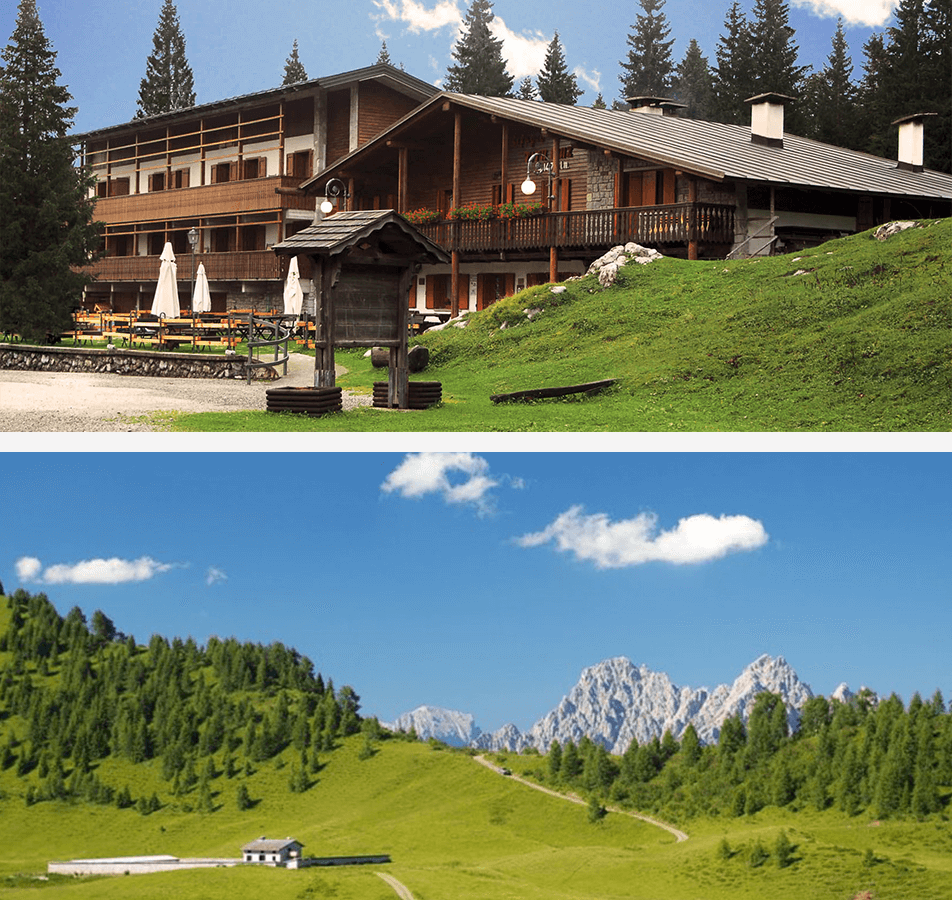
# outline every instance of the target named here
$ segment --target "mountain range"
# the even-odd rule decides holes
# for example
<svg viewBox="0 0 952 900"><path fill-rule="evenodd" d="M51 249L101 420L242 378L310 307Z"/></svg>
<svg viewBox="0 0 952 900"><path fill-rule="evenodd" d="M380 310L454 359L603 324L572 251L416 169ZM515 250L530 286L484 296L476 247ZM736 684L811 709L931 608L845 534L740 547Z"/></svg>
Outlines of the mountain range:
<svg viewBox="0 0 952 900"><path fill-rule="evenodd" d="M489 750L522 750L531 746L545 753L553 741L577 743L584 735L616 755L623 753L634 740L642 744L669 731L678 740L690 722L703 743L716 743L723 720L736 714L746 723L758 694L769 691L780 695L786 706L789 726L792 732L799 727L799 711L814 694L782 657L763 655L747 666L732 683L709 688L678 687L666 674L635 665L625 657L610 658L583 670L578 682L554 709L537 721L526 733L510 723L493 732L482 732L470 714L424 705L399 717L387 727L401 731L414 730L423 741L432 737L454 746L467 746ZM842 683L831 696L845 702L854 694Z"/></svg>

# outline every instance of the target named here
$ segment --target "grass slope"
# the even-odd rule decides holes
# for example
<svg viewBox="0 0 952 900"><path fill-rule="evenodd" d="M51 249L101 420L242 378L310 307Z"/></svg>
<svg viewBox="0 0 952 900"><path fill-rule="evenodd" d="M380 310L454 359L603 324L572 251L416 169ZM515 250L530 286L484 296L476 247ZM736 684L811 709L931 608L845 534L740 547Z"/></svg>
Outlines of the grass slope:
<svg viewBox="0 0 952 900"><path fill-rule="evenodd" d="M416 378L442 381L444 404L430 411L409 413L364 409L315 420L260 412L176 416L174 428L187 431L290 430L327 431L824 431L947 430L952 424L952 270L948 263L952 220L938 220L878 242L869 231L795 254L752 260L691 262L674 258L622 269L615 286L603 290L593 275L567 284L564 294L552 294L549 286L534 287L469 317L469 325L420 338L431 351L431 366ZM613 391L590 398L496 406L488 399L494 394L536 387L582 383L607 378L621 379ZM347 354L343 387L369 392L372 381L385 377L358 354Z"/></svg>
<svg viewBox="0 0 952 900"><path fill-rule="evenodd" d="M543 794L484 769L467 755L399 741L384 742L373 757L361 760L359 735L332 754L307 794L290 794L287 789L288 765L263 764L247 781L255 808L239 813L234 803L235 784L221 776L215 782L217 810L209 816L183 812L170 805L146 817L130 810L46 802L26 809L11 770L0 775L0 840L4 849L0 863L0 897L14 898L50 895L74 898L127 898L164 900L169 896L230 900L334 897L338 900L393 900L393 892L375 873L382 868L407 885L418 900L662 900L678 898L732 900L773 895L795 900L823 897L852 898L859 890L873 889L878 897L946 899L952 878L952 836L947 822L883 823L878 826L832 814L792 814L769 809L740 819L686 822L690 840L679 845L664 831L615 813L592 825L585 807ZM298 837L311 854L391 853L394 862L386 867L302 871L226 869L98 879L64 879L43 883L17 877L17 873L41 873L49 858L160 853L235 856L240 845L259 835ZM758 838L769 849L782 827L795 845L794 864L781 870L770 860L756 870L747 864L746 853ZM163 789L154 765L136 766L141 790ZM103 764L103 778L132 778L122 762ZM725 836L734 854L727 860L718 859L717 846ZM513 754L507 762L517 768L521 759Z"/></svg>

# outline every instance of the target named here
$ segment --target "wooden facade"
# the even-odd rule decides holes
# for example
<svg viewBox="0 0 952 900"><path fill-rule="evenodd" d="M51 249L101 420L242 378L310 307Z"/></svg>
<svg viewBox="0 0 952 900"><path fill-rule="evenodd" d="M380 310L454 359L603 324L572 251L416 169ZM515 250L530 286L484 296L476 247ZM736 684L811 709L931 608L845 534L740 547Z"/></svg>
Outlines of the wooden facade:
<svg viewBox="0 0 952 900"><path fill-rule="evenodd" d="M104 223L105 257L90 268L97 280L87 291L87 303L119 310L135 308L153 287L158 271L158 256L169 241L179 260L179 282L188 281L192 270L202 261L211 282L213 308L274 306L281 295L284 272L269 248L314 222L315 200L297 189L320 168L363 145L436 91L431 87L389 66L378 65L354 72L129 123L77 136L84 161L98 178L96 218ZM194 256L188 236L193 228L199 238Z"/></svg>

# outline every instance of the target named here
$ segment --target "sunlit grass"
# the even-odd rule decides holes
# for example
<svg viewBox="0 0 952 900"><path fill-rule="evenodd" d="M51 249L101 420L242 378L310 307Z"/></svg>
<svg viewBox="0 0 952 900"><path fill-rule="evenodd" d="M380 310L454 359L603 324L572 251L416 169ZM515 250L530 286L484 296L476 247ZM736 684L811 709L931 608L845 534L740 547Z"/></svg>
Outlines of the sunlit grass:
<svg viewBox="0 0 952 900"><path fill-rule="evenodd" d="M952 424L952 281L947 251L952 242L952 220L941 220L879 242L868 233L838 240L802 253L756 260L691 262L674 259L624 267L614 288L602 289L593 276L568 283L564 294L552 294L548 286L534 287L469 317L469 325L420 338L431 351L431 366L414 378L442 381L444 402L422 413L362 409L315 419L258 412L185 414L176 417L175 429L207 431L876 431L947 430ZM490 395L532 388L580 383L619 378L616 388L592 397L496 405ZM368 391L373 381L386 377L358 352L340 356L349 371L339 382L344 388Z"/></svg>

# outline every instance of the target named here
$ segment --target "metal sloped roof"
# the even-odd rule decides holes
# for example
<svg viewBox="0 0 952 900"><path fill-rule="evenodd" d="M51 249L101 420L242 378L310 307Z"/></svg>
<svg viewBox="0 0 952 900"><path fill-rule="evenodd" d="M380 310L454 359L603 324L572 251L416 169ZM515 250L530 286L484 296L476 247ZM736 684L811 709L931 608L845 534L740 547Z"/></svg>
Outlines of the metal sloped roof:
<svg viewBox="0 0 952 900"><path fill-rule="evenodd" d="M715 180L740 179L755 182L842 191L952 199L952 175L929 170L914 172L898 168L895 160L885 159L785 133L782 149L751 142L751 127L625 111L592 109L516 99L453 94L444 92L430 99L365 146L343 158L301 186L305 189L324 179L326 173L341 168L412 125L412 121L443 102L547 130L561 137L683 170Z"/></svg>
<svg viewBox="0 0 952 900"><path fill-rule="evenodd" d="M424 257L427 262L449 262L449 257L444 250L421 233L393 210L371 210L365 211L339 212L323 219L317 224L307 227L273 247L274 252L284 256L306 253L335 256L358 244L376 232L389 229L392 238L397 237L405 250L412 249L412 255Z"/></svg>
<svg viewBox="0 0 952 900"><path fill-rule="evenodd" d="M286 847L294 845L303 846L300 842L290 838L284 839L274 839L260 838L245 845L241 848L243 852L279 852Z"/></svg>

